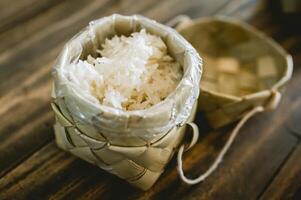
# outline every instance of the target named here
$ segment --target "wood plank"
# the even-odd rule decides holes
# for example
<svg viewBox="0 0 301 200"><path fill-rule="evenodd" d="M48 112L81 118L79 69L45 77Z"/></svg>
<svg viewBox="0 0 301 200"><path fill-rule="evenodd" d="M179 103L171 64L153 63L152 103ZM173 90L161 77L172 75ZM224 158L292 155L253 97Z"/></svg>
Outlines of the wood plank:
<svg viewBox="0 0 301 200"><path fill-rule="evenodd" d="M188 199L192 199L196 198L201 199L219 199L225 197L229 199L255 199L260 196L262 192L270 182L270 181L277 173L281 164L285 161L287 157L294 148L298 141L295 137L289 134L290 131L285 127L286 122L269 120L260 116L256 116L256 120L261 120L267 124L273 124L273 127L267 127L257 121L250 121L250 122L243 131L246 137L240 136L237 140L238 146L234 146L232 152L229 153L224 162L222 167L211 177L202 184L199 185L192 189L186 197ZM293 109L301 109L301 104L295 104ZM254 137L254 131L259 134L258 138ZM254 128L254 126L262 126L267 128ZM281 111L276 111L276 115L280 115Z"/></svg>
<svg viewBox="0 0 301 200"><path fill-rule="evenodd" d="M14 26L9 29L6 29L1 32L0 33L1 46L0 47L0 53L13 48L29 38L32 37L39 32L43 31L43 30L57 22L62 20L84 8L95 1L93 0L88 0L84 2L79 0L69 0L67 1L62 1L58 4L52 6L32 18L27 20L23 22L19 22L17 26ZM0 17L1 21L5 19ZM29 2L27 1L21 1L24 2ZM42 2L41 0L37 2Z"/></svg>
<svg viewBox="0 0 301 200"><path fill-rule="evenodd" d="M301 122L300 124L301 116L301 109L295 109L297 110L292 110L294 111L290 113L290 115L288 123L286 125L287 128L291 133L292 134L300 140L301 140ZM298 101L298 99L295 100Z"/></svg>
<svg viewBox="0 0 301 200"><path fill-rule="evenodd" d="M296 200L301 198L301 158L300 160L301 154L301 145L299 144L295 151L291 155L288 160L283 166L279 173L268 188L264 193L261 199L283 199L281 200L288 199L296 199Z"/></svg>
<svg viewBox="0 0 301 200"><path fill-rule="evenodd" d="M17 96L14 100L13 105L6 108L7 110L0 115L3 120L0 126L0 140L1 138L0 149L1 152L0 157L0 176L4 174L22 160L27 158L28 154L31 154L53 139L53 134L52 125L54 117L49 104L50 98L49 99L50 87L37 83L35 90L31 90L27 92L23 92L23 96ZM50 80L46 82L50 85Z"/></svg>
<svg viewBox="0 0 301 200"><path fill-rule="evenodd" d="M301 142L300 144L301 138L301 128L300 124L301 114L301 109L294 109L290 114L290 116L286 126L290 133L295 136L298 140L298 145L292 151L287 160L284 161L283 164L279 170L280 171L271 182L267 189L263 194L260 199L300 199L301 195L301 162L300 158L301 154Z"/></svg>
<svg viewBox="0 0 301 200"><path fill-rule="evenodd" d="M31 18L48 9L49 7L54 6L63 1L57 0L28 0L24 1L20 0L11 1L7 0L3 0L1 1L0 2L0 32L7 30Z"/></svg>
<svg viewBox="0 0 301 200"><path fill-rule="evenodd" d="M62 151L58 151L57 147L56 147L53 142L44 147L38 152L33 155L31 160L29 159L12 171L17 172L0 179L0 198L3 199L37 199L37 197L40 199L46 199L46 196L41 196L37 193L30 193L42 183L45 183L49 186L44 189L47 190L55 190L55 189L49 180L49 178L53 178L53 180L58 181L65 183L69 181L70 179L80 181L82 172L84 170L82 166L86 167L86 171L90 167L85 164L81 165L76 164L82 162L78 160L76 162L74 158L68 155L68 154ZM77 168L79 173L68 173L63 176L58 172L64 173L64 171L60 171L67 166L73 167ZM87 171L92 173L91 169ZM34 158L39 157L39 160ZM17 196L14 194L18 194Z"/></svg>

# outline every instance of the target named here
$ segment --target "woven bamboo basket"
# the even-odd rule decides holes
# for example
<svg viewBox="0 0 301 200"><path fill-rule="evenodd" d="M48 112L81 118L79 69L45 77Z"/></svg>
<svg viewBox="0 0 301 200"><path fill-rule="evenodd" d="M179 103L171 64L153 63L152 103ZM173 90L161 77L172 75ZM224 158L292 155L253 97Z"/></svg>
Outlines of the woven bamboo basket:
<svg viewBox="0 0 301 200"><path fill-rule="evenodd" d="M254 28L242 22L232 18L220 17L211 17L192 20L186 16L179 16L167 23L171 26L175 27L181 35L191 43L204 59L204 73L200 85L200 94L198 102L198 110L204 113L208 121L214 128L218 128L235 121L239 120L229 136L229 138L212 164L206 171L196 178L191 179L186 177L182 168L182 157L184 150L183 146L180 147L177 155L179 175L183 182L193 185L202 182L215 171L223 159L243 125L256 113L275 109L280 102L283 90L283 86L288 82L291 77L293 69L292 57L275 42Z"/></svg>
<svg viewBox="0 0 301 200"><path fill-rule="evenodd" d="M92 22L83 30L71 39L64 47L54 67L54 84L52 92L52 107L56 116L56 122L54 126L56 141L59 147L127 181L137 187L146 190L152 186L164 170L164 168L181 142L184 136L186 124L192 121L196 111L197 99L199 92L199 84L202 68L201 61L196 51L185 39L172 29L141 16L130 16L112 15ZM166 44L170 53L183 67L184 75L176 90L160 103L144 110L132 111L124 111L100 105L95 105L86 99L68 83L68 79L63 72L68 69L68 63L77 62L79 58L85 59L89 54L93 55L105 38L115 35L128 35L133 32L138 31L143 28L150 33L160 36Z"/></svg>
<svg viewBox="0 0 301 200"><path fill-rule="evenodd" d="M254 28L247 24L232 18L218 16L191 20L185 16L178 16L173 22L177 24L176 28L182 36L189 41L202 57L204 61L204 73L200 85L201 93L200 91L198 110L204 112L208 121L215 129L235 121L241 118L254 107L263 106L265 111L276 107L279 102L284 86L291 77L293 68L292 59L290 55L273 40Z"/></svg>

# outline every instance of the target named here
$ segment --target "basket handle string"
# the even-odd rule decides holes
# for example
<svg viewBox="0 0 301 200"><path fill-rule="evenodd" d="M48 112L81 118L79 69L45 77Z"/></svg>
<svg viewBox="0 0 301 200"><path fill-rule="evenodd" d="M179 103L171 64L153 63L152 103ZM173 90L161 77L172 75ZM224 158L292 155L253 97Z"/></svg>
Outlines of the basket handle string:
<svg viewBox="0 0 301 200"><path fill-rule="evenodd" d="M184 151L186 151L191 148L195 144L199 134L199 132L198 128L196 124L190 122L185 124L192 126L193 131L193 135L192 139L190 143L186 149L184 144L181 145L178 151L177 158L178 167L177 168L179 175L183 182L187 183L187 184L191 185L199 183L203 181L215 171L223 159L223 158L231 146L234 140L242 126L254 115L257 113L262 112L266 110L271 110L277 107L279 103L281 98L281 94L279 92L275 91L271 91L271 97L267 104L263 107L264 106L257 106L255 107L245 114L236 126L230 135L230 136L226 143L217 157L208 170L199 176L199 177L192 179L187 178L184 174L182 164L182 158Z"/></svg>

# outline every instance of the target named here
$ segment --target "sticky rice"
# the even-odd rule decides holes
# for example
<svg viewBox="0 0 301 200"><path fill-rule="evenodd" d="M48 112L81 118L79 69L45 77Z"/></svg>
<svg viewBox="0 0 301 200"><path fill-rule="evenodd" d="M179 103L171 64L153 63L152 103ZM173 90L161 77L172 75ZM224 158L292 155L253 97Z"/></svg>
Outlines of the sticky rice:
<svg viewBox="0 0 301 200"><path fill-rule="evenodd" d="M86 60L79 60L76 64L71 64L68 69L69 79L78 89L86 91L86 97L92 101L97 102L103 105L113 107L117 109L128 110L140 110L148 108L164 100L177 86L183 75L182 67L168 53L167 47L161 38L151 34L142 29L141 31L132 33L129 37L123 36L115 36L110 39L106 39L97 52L100 56L95 58L89 55Z"/></svg>

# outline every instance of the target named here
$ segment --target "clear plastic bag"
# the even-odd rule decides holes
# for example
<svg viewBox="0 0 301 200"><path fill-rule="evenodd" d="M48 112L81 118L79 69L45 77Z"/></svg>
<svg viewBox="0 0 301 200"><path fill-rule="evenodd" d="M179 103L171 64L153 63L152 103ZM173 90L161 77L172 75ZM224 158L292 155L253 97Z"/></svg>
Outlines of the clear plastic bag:
<svg viewBox="0 0 301 200"><path fill-rule="evenodd" d="M150 140L161 134L168 132L173 127L184 123L190 115L193 106L199 94L199 83L202 70L201 65L201 60L194 48L173 29L141 16L136 15L132 16L123 16L115 14L89 23L89 25L71 39L65 46L54 67L54 94L56 99L64 99L64 106L63 110L67 110L74 121L80 124L91 124L96 130L114 137L138 137L146 140ZM100 103L88 99L84 91L78 89L68 81L68 64L78 62L79 59L85 59L89 54L94 55L96 50L105 39L116 35L128 35L133 32L141 30L143 28L153 34L160 36L166 44L171 55L182 65L184 73L183 77L175 91L170 94L165 100L147 109L131 111L125 111L101 105Z"/></svg>

